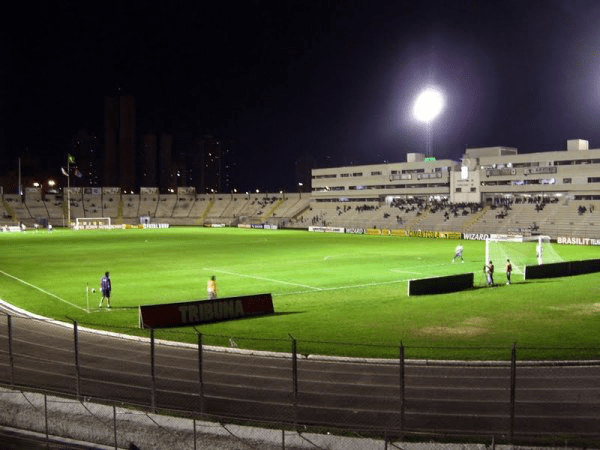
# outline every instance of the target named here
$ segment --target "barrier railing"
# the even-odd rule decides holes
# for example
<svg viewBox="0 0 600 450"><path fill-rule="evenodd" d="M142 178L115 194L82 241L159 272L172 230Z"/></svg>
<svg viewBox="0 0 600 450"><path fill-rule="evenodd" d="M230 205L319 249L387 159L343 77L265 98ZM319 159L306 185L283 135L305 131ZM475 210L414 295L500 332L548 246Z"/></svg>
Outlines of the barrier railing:
<svg viewBox="0 0 600 450"><path fill-rule="evenodd" d="M322 357L310 354L313 342L294 338L276 340L288 352L241 351L248 338L197 333L197 342L193 344L176 344L157 339L155 330L128 329L146 336L125 338L111 333L83 331L77 322L66 324L7 315L3 317L0 338L0 383L14 392L29 390L71 398L82 406L91 402L140 410L147 414L170 414L186 420L213 420L267 425L271 429L299 431L315 429L337 433L357 433L384 444L405 439L470 439L500 442L596 446L600 443L600 362L600 349L572 349L574 361L520 361L518 355L543 354L544 348L513 346L495 349L507 357L500 361L474 361L478 348L462 348L468 357L463 361L415 360L409 358L414 348L401 344L386 346L398 356L388 359ZM342 347L356 344L319 342L319 346ZM253 339L252 347L261 347L265 340Z"/></svg>

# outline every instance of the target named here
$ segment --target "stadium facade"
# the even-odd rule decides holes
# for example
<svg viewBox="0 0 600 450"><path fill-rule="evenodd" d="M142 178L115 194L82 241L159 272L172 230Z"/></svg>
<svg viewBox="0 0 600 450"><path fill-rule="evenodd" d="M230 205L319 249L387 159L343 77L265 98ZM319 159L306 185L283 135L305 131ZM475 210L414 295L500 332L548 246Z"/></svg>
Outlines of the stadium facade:
<svg viewBox="0 0 600 450"><path fill-rule="evenodd" d="M313 169L312 174L312 197L313 221L325 226L399 228L410 231L451 231L469 235L483 235L491 233L528 235L541 233L554 237L600 238L600 220L595 218L600 206L600 149L589 149L588 140L568 140L565 150L521 154L514 148L500 146L467 149L460 162L430 158L418 153L408 153L406 162ZM359 220L350 219L347 212L359 209L362 213Z"/></svg>
<svg viewBox="0 0 600 450"><path fill-rule="evenodd" d="M453 203L500 203L508 199L528 199L532 197L565 198L576 200L600 200L600 149L590 149L587 140L568 140L566 150L524 154L519 154L516 148L502 147L492 147L467 149L461 162L428 158L418 153L409 153L405 163L396 163L316 169L312 170L312 185L313 199L317 202L381 202L396 198L441 198Z"/></svg>
<svg viewBox="0 0 600 450"><path fill-rule="evenodd" d="M195 187L179 187L174 193L164 194L156 187L144 187L136 194L119 187L71 187L58 194L43 193L39 188L27 187L24 195L3 193L0 207L0 225L64 226L78 218L111 218L111 223L124 225L157 224L199 226L258 226L301 228L325 228L357 233L387 231L391 234L407 235L424 232L452 232L453 236L472 236L492 233L530 235L541 234L574 242L590 239L600 243L600 191L600 149L590 149L587 140L568 140L565 150L523 154L509 147L468 148L460 161L433 159L418 153L409 153L406 162L312 169L312 193L198 193Z"/></svg>

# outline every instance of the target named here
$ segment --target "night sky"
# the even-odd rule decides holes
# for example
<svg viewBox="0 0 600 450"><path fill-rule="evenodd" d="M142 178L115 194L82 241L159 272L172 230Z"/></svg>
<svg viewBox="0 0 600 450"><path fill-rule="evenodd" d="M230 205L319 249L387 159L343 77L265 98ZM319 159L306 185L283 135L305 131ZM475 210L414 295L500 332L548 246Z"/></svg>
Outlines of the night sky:
<svg viewBox="0 0 600 450"><path fill-rule="evenodd" d="M435 84L444 93L446 106L433 125L433 155L458 160L466 147L505 145L518 148L522 153L565 149L567 139L588 139L592 149L600 146L600 0L520 0L276 1L247 1L103 2L21 2L11 14L4 14L0 31L0 174L15 165L15 159L27 149L50 164L62 165L72 136L81 128L97 134L102 142L104 97L118 92L135 96L138 134L149 131L172 133L175 153L190 147L192 139L206 132L236 140L237 163L248 170L248 178L260 176L263 189L274 191L293 182L294 161L309 154L318 167L405 161L407 152L426 152L425 127L412 117L412 106L421 88Z"/></svg>

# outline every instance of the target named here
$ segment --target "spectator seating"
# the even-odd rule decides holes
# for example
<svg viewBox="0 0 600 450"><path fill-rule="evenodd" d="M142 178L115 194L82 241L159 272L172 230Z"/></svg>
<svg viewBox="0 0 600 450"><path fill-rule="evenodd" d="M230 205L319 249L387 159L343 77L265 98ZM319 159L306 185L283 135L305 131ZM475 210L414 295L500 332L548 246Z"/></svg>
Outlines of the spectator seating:
<svg viewBox="0 0 600 450"><path fill-rule="evenodd" d="M178 194L176 203L174 207L172 217L179 218L188 217L195 202L195 195L184 195Z"/></svg>
<svg viewBox="0 0 600 450"><path fill-rule="evenodd" d="M45 206L48 213L48 217L49 223L58 225L58 224L62 225L66 217L64 205L63 198L62 194L46 194L44 200Z"/></svg>
<svg viewBox="0 0 600 450"><path fill-rule="evenodd" d="M18 222L24 223L26 226L30 226L35 222L29 211L26 205L19 194L5 194L4 199L6 203L6 207L11 210Z"/></svg>
<svg viewBox="0 0 600 450"><path fill-rule="evenodd" d="M72 194L70 203L72 220L78 217L111 217L114 223L137 223L140 215L150 215L152 222L162 222L174 225L200 225L207 223L234 225L241 223L267 223L294 228L306 228L310 226L328 226L348 228L379 228L433 231L453 231L486 234L541 234L554 236L600 237L600 201L577 201L540 198L522 199L493 205L465 204L450 204L442 201L415 199L397 200L391 203L367 202L310 202L310 195L294 193L274 194L200 194L196 195L162 194L88 194ZM26 199L17 194L4 194L0 206L0 224L22 223L29 227L45 217L51 224L60 226L66 223L67 206L62 194L47 194L42 198L30 192Z"/></svg>
<svg viewBox="0 0 600 450"><path fill-rule="evenodd" d="M136 219L133 221L137 222L139 215L139 210L140 196L136 194L122 194L121 199L123 207L122 208L122 217L127 223L132 221L126 219Z"/></svg>
<svg viewBox="0 0 600 450"><path fill-rule="evenodd" d="M48 212L44 203L41 198L41 193L37 191L36 195L27 195L24 201L27 209L32 218L36 220L48 218Z"/></svg>
<svg viewBox="0 0 600 450"><path fill-rule="evenodd" d="M110 217L115 219L119 216L120 195L108 194L103 194L102 199L102 217Z"/></svg>
<svg viewBox="0 0 600 450"><path fill-rule="evenodd" d="M159 194L144 194L140 195L139 206L138 211L140 216L146 216L155 217L157 208L158 206L158 202Z"/></svg>
<svg viewBox="0 0 600 450"><path fill-rule="evenodd" d="M175 206L177 202L177 194L161 194L159 196L158 203L155 215L157 219L164 218L168 218L172 217L173 211Z"/></svg>
<svg viewBox="0 0 600 450"><path fill-rule="evenodd" d="M83 192L83 205L85 212L86 217L103 217L102 204L102 198L101 194L92 194Z"/></svg>
<svg viewBox="0 0 600 450"><path fill-rule="evenodd" d="M0 203L0 225L14 225L16 220L17 219L13 218L13 212L11 207L7 204L6 203L3 199Z"/></svg>

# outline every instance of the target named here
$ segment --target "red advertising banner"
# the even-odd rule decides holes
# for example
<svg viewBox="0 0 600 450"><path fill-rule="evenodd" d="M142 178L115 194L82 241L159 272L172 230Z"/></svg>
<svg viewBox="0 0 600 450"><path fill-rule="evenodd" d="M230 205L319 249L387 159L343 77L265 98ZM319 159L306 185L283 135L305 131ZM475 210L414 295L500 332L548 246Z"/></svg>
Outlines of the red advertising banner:
<svg viewBox="0 0 600 450"><path fill-rule="evenodd" d="M251 316L273 314L274 310L271 293L247 296L176 303L152 305L140 305L139 310L139 328L164 328L190 326L213 322L229 320Z"/></svg>

